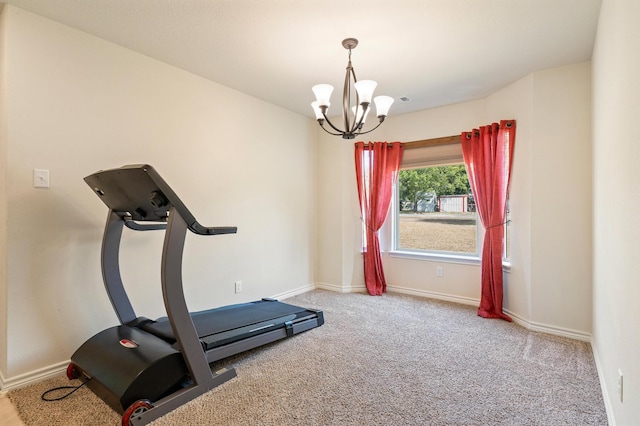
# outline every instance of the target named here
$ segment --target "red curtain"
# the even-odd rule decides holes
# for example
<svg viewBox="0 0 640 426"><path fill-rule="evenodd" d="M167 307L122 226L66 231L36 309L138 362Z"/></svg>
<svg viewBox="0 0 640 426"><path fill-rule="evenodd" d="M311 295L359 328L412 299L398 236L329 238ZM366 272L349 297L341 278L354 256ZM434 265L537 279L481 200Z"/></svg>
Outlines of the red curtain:
<svg viewBox="0 0 640 426"><path fill-rule="evenodd" d="M390 143L382 142L369 143L357 142L355 146L355 161L357 181L361 212L365 226L366 240L366 248L364 252L364 274L367 291L372 295L382 295L386 290L386 286L379 244L378 232L385 220L388 212L392 196L392 185L397 179L398 171L401 163L404 146L401 142Z"/></svg>
<svg viewBox="0 0 640 426"><path fill-rule="evenodd" d="M502 256L504 247L504 231L507 195L510 179L515 140L516 124L515 120L504 120L499 123L494 123L469 132L463 132L461 136L462 150L470 184L475 200L479 216L486 231L484 239L482 255L482 289L478 315L487 318L500 318L511 322L511 318L502 312L503 288Z"/></svg>

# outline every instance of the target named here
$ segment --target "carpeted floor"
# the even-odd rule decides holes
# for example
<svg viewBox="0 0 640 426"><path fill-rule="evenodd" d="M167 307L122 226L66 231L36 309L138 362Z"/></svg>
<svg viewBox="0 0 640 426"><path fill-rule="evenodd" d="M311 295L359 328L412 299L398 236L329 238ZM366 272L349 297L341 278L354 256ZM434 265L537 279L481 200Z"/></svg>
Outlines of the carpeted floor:
<svg viewBox="0 0 640 426"><path fill-rule="evenodd" d="M544 425L607 425L607 419L592 353L588 343L528 331L516 324L479 318L474 307L396 294L374 297L362 294L343 294L317 290L286 300L290 303L324 310L326 325L294 337L232 358L214 367L234 365L239 376L154 422L154 426L185 425ZM69 382L62 376L30 387L9 392L9 396L26 425L118 425L121 418L84 387L67 399L57 402L42 402L39 395L46 390Z"/></svg>

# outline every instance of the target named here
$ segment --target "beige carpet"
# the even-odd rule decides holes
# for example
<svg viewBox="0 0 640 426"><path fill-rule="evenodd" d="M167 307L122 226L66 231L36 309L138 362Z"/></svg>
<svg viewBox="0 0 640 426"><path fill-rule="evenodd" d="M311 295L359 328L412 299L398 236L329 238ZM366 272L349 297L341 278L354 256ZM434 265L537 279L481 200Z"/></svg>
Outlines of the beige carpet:
<svg viewBox="0 0 640 426"><path fill-rule="evenodd" d="M607 420L591 348L587 343L528 331L513 323L479 318L472 307L396 294L374 297L362 294L342 294L324 291L314 291L286 300L290 303L323 309L327 324L291 338L235 357L214 367L235 365L239 376L152 423L156 426L179 425L526 425L607 425ZM41 402L40 395L43 391L69 382L63 376L30 387L9 392L9 396L26 425L118 425L121 419L85 387L61 402Z"/></svg>

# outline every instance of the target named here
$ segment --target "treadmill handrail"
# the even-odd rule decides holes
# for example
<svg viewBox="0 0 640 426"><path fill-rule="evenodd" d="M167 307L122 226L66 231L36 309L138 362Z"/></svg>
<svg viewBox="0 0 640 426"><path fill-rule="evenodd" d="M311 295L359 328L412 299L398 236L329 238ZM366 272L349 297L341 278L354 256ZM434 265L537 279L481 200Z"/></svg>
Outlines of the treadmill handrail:
<svg viewBox="0 0 640 426"><path fill-rule="evenodd" d="M206 227L201 225L196 221L187 228L195 234L202 235L213 235L228 234L237 233L237 227L228 226L216 227Z"/></svg>
<svg viewBox="0 0 640 426"><path fill-rule="evenodd" d="M145 224L133 219L130 215L124 215L123 218L125 226L130 229L138 231L163 230L166 230L167 226L166 222L158 222ZM196 221L188 228L194 233L200 235L210 235L229 234L237 232L237 227L231 227L227 226L223 227L205 227L201 225Z"/></svg>
<svg viewBox="0 0 640 426"><path fill-rule="evenodd" d="M145 224L146 223L140 223L132 218L132 217L127 215L123 217L124 224L127 228L138 231L162 230L166 230L167 224L160 222Z"/></svg>

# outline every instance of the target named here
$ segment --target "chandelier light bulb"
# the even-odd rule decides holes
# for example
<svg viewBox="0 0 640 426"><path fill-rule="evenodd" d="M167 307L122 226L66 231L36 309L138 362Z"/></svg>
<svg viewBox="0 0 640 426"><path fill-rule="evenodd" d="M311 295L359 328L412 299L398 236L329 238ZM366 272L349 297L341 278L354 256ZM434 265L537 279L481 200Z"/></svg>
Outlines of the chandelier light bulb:
<svg viewBox="0 0 640 426"><path fill-rule="evenodd" d="M326 84L319 84L312 87L312 91L314 92L318 106L325 106L328 108L330 104L330 98L333 90L333 86Z"/></svg>
<svg viewBox="0 0 640 426"><path fill-rule="evenodd" d="M390 108L394 101L394 100L391 96L377 96L374 100L375 106L376 104L377 117L386 117Z"/></svg>
<svg viewBox="0 0 640 426"><path fill-rule="evenodd" d="M363 107L360 105L352 107L352 111L355 117L355 121L356 123L360 122L361 116L362 118L361 124L364 124L368 115L371 110L371 108L367 108L365 112L363 118L362 115Z"/></svg>
<svg viewBox="0 0 640 426"><path fill-rule="evenodd" d="M365 103L371 103L372 97L373 97L373 93L377 85L377 82L370 80L360 80L354 84L359 100L360 104Z"/></svg>

